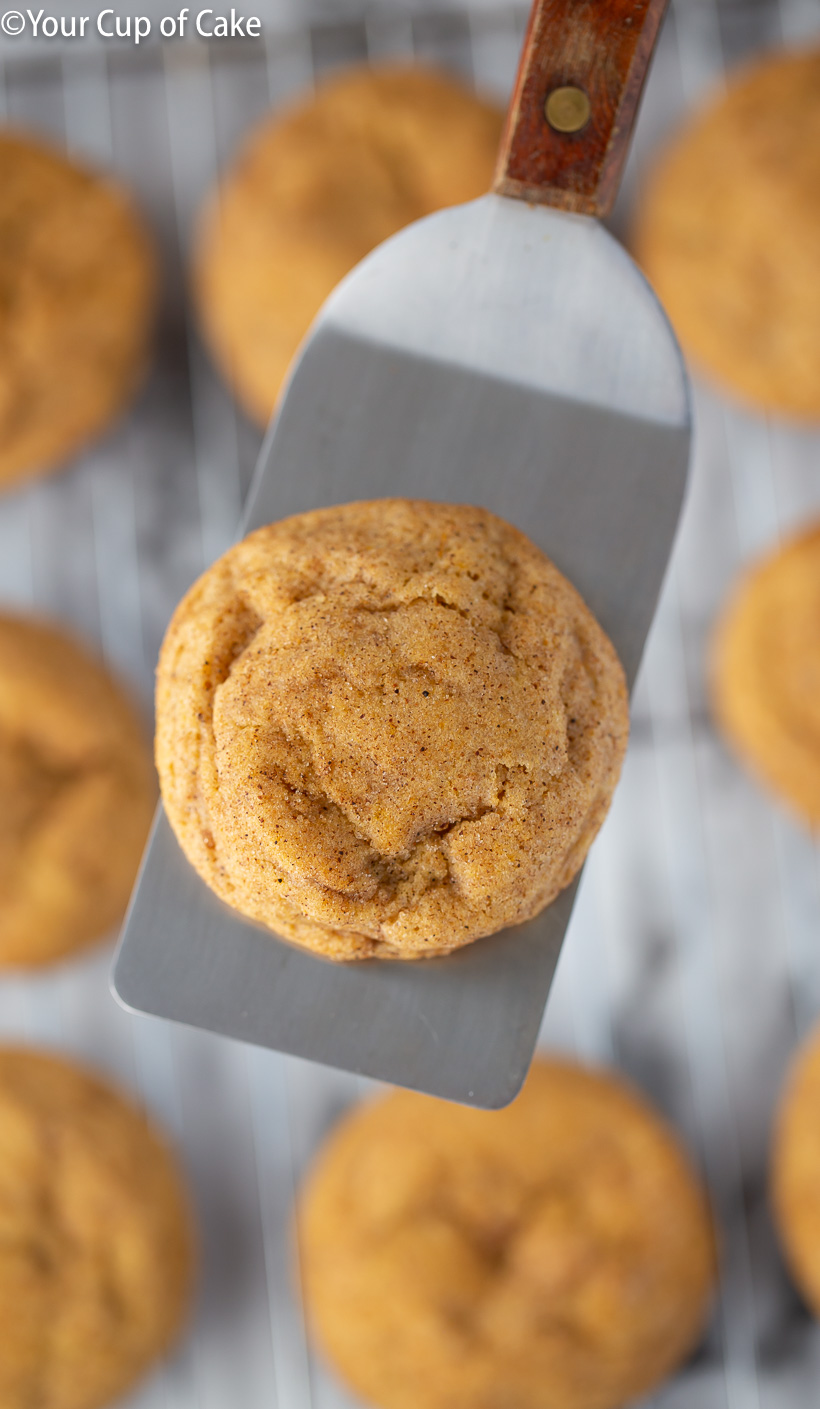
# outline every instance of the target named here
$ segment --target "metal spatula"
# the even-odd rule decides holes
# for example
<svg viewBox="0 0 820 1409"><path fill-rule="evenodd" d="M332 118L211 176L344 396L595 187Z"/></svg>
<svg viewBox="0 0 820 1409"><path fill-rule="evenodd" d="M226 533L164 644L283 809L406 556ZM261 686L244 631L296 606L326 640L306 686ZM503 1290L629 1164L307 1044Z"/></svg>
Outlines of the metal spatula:
<svg viewBox="0 0 820 1409"><path fill-rule="evenodd" d="M242 531L319 505L396 495L483 504L525 530L575 584L612 638L631 681L635 675L672 544L685 484L690 437L687 385L677 346L655 298L626 254L593 217L611 205L665 0L536 0L510 112L493 195L420 221L376 249L332 294L312 327L262 451ZM574 897L574 885L535 920L435 961L334 964L293 948L221 904L189 866L160 812L115 961L113 988L124 1005L476 1106L499 1107L513 1098L528 1068Z"/></svg>

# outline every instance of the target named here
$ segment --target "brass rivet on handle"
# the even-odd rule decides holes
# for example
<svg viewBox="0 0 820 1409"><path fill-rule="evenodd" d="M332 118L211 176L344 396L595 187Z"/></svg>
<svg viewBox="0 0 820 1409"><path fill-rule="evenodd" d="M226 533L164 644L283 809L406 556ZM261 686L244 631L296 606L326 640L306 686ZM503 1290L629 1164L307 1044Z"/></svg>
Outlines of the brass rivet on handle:
<svg viewBox="0 0 820 1409"><path fill-rule="evenodd" d="M548 95L545 105L545 116L550 126L559 133L574 133L580 131L589 120L591 113L590 101L586 93L578 87L568 85L556 88Z"/></svg>

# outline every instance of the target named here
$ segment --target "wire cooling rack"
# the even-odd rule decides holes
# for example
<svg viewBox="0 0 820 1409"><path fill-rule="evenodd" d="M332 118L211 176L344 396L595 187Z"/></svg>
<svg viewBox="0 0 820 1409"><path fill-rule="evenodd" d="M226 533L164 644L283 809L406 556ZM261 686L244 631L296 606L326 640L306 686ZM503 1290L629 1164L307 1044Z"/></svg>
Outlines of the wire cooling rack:
<svg viewBox="0 0 820 1409"><path fill-rule="evenodd" d="M715 612L741 563L820 507L820 435L743 413L698 386L694 474L685 519L635 697L632 744L615 804L589 864L544 1021L544 1044L622 1067L675 1123L704 1171L721 1228L723 1276L712 1325L697 1357L650 1401L661 1409L801 1409L818 1401L820 1334L792 1291L779 1260L767 1205L766 1168L772 1111L793 1046L820 1015L820 870L815 842L740 773L712 729L706 698L704 653ZM436 14L375 9L366 18L269 30L253 45L0 49L0 115L118 173L133 188L156 232L165 264L165 298L157 369L130 419L65 474L0 499L0 605L32 605L79 628L132 684L149 714L153 663L171 610L194 576L230 543L261 437L237 411L210 367L188 317L185 269L192 217L205 190L252 121L335 65L397 55L442 63L503 98L514 73L525 13L485 8ZM326 1129L361 1087L354 1078L120 1011L107 994L108 949L40 976L0 980L0 1035L60 1048L95 1063L137 1093L174 1136L187 1163L201 1222L202 1287L191 1333L181 1351L130 1402L139 1409L352 1409L352 1402L309 1353L300 1309L290 1226L293 1190ZM632 195L648 153L684 109L745 54L765 46L820 35L817 0L676 0L652 71L615 227L626 230Z"/></svg>

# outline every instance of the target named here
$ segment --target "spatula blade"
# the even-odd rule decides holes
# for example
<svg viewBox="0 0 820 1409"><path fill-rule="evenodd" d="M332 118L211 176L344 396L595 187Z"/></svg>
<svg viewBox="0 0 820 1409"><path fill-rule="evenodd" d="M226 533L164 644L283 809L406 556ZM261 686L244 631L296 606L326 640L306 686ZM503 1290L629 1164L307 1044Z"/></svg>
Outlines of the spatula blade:
<svg viewBox="0 0 820 1409"><path fill-rule="evenodd" d="M481 504L522 528L574 582L612 639L633 682L670 553L685 486L690 438L688 391L679 351L656 300L625 252L596 222L492 196L419 222L378 249L330 297L307 340L260 457L243 530L325 504L395 495ZM574 885L535 920L440 959L407 964L378 961L338 966L290 946L221 904L189 866L160 812L115 960L113 987L123 1005L486 1109L502 1106L514 1097L527 1071L574 898Z"/></svg>

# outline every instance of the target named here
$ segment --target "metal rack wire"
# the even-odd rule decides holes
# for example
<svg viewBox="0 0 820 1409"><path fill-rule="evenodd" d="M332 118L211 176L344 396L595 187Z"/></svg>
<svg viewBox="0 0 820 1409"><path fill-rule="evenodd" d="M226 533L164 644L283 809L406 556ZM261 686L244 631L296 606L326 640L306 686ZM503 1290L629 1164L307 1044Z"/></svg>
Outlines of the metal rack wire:
<svg viewBox="0 0 820 1409"><path fill-rule="evenodd" d="M820 435L742 413L699 386L694 478L683 527L636 694L632 746L615 806L590 861L546 1016L544 1043L623 1067L677 1125L705 1171L722 1232L723 1280L712 1328L699 1356L651 1401L665 1409L789 1409L815 1402L820 1365L820 1333L800 1306L781 1268L765 1201L769 1124L786 1064L798 1038L820 1017L820 871L815 843L738 771L713 732L708 715L704 664L710 623L740 562L820 507ZM254 47L161 46L124 50L1 51L0 114L116 171L137 193L163 250L166 290L157 369L130 419L66 473L0 501L0 603L33 605L81 629L132 683L149 712L152 666L169 613L196 573L231 541L260 437L236 410L200 347L184 295L186 255L196 204L246 128L267 109L338 63L400 55L447 64L503 97L512 81L525 12L516 8L426 14L377 9L358 19L271 31ZM353 1078L121 1012L107 996L105 950L43 976L0 981L1 1036L57 1046L102 1066L139 1094L175 1136L188 1162L202 1225L202 1290L191 1335L180 1355L133 1398L139 1408L341 1409L352 1403L309 1354L298 1299L289 1221L294 1189L325 1128L359 1089ZM820 34L816 1L675 0L651 77L616 225L627 229L630 203L647 154L683 109L748 50Z"/></svg>

